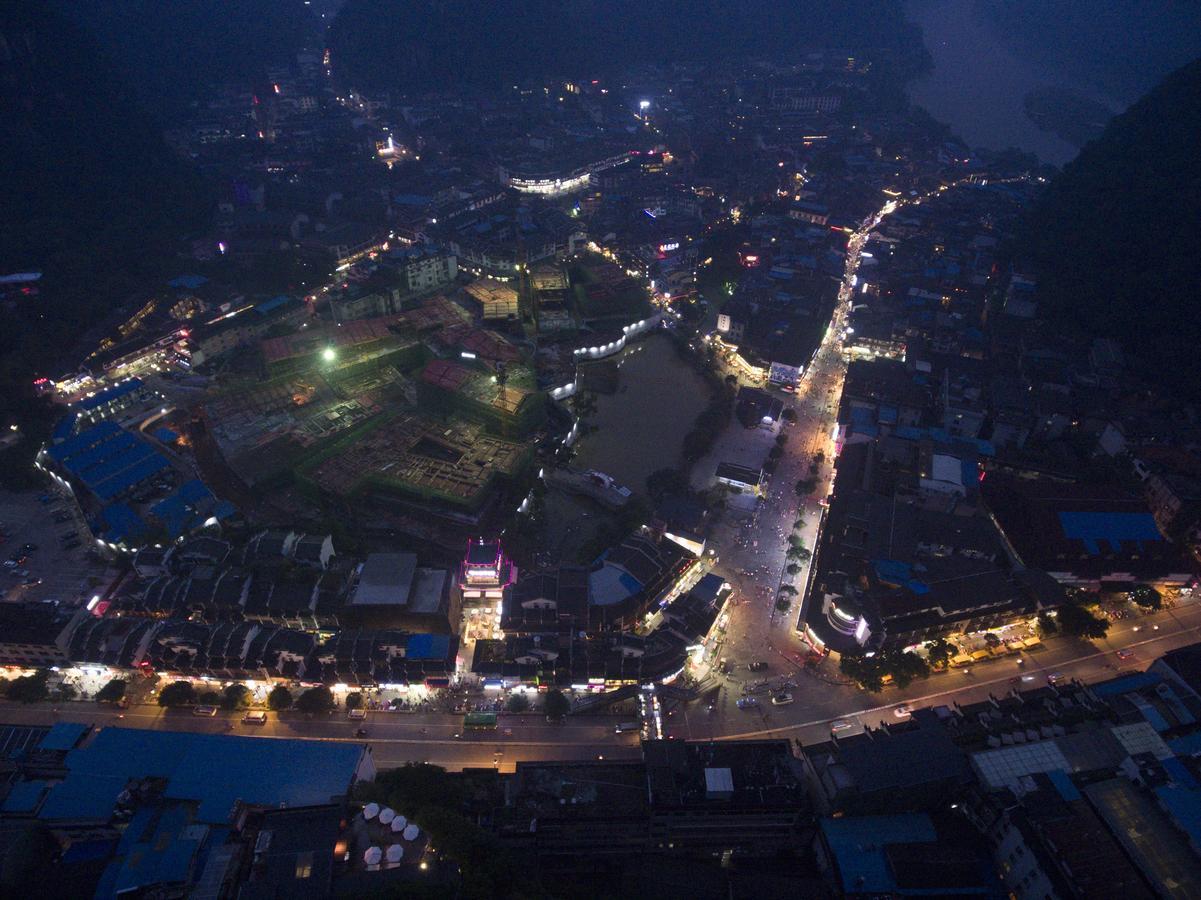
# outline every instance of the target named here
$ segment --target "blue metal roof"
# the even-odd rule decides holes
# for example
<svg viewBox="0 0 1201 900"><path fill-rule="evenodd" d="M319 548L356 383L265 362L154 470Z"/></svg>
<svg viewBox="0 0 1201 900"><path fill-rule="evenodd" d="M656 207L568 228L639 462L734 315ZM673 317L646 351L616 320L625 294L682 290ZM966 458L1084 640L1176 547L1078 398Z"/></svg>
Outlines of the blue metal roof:
<svg viewBox="0 0 1201 900"><path fill-rule="evenodd" d="M1056 769L1046 773L1049 779L1056 790L1065 801L1074 801L1082 799L1082 796L1065 771Z"/></svg>
<svg viewBox="0 0 1201 900"><path fill-rule="evenodd" d="M445 659L448 654L450 646L450 637L445 635L425 634L414 634L409 637L406 646L406 658L418 660L438 660Z"/></svg>
<svg viewBox="0 0 1201 900"><path fill-rule="evenodd" d="M124 543L129 544L137 541L149 531L149 527L143 519L126 503L116 503L103 508L101 515L108 527L103 534L103 539L111 543L117 544Z"/></svg>
<svg viewBox="0 0 1201 900"><path fill-rule="evenodd" d="M136 485L162 471L170 468L170 463L163 457L157 454L146 458L131 467L124 470L92 488L94 493L103 503L115 498Z"/></svg>
<svg viewBox="0 0 1201 900"><path fill-rule="evenodd" d="M57 462L61 462L75 455L88 449L122 431L117 423L110 421L104 421L55 446L48 449L47 454Z"/></svg>
<svg viewBox="0 0 1201 900"><path fill-rule="evenodd" d="M56 443L66 440L73 436L78 416L75 412L70 412L58 421L52 433L52 440Z"/></svg>
<svg viewBox="0 0 1201 900"><path fill-rule="evenodd" d="M39 748L46 750L67 751L73 749L81 737L90 730L90 726L86 724L70 722L58 722L52 726L50 730L39 743Z"/></svg>
<svg viewBox="0 0 1201 900"><path fill-rule="evenodd" d="M897 891L898 885L886 858L886 845L902 843L934 843L938 838L929 816L918 813L838 818L822 818L820 826L835 859L843 889L864 895L876 894L887 895Z"/></svg>
<svg viewBox="0 0 1201 900"><path fill-rule="evenodd" d="M1122 542L1159 542L1164 541L1150 512L1094 512L1062 511L1057 515L1066 538L1080 540L1090 555L1100 555L1107 551L1101 548L1100 543L1105 541L1113 552L1120 552Z"/></svg>
<svg viewBox="0 0 1201 900"><path fill-rule="evenodd" d="M52 788L39 816L44 819L110 818L116 798L130 780L152 776L165 779L164 799L197 801L196 821L218 824L227 822L235 802L290 807L327 803L349 790L365 750L362 745L345 742L250 738L232 735L192 733L105 727L85 747L68 752L65 763L68 773L63 781Z"/></svg>
<svg viewBox="0 0 1201 900"><path fill-rule="evenodd" d="M42 780L33 780L15 783L12 787L0 808L0 813L26 815L34 814L48 788L49 782Z"/></svg>
<svg viewBox="0 0 1201 900"><path fill-rule="evenodd" d="M134 378L103 390L90 397L78 401L77 406L86 411L91 411L122 397L135 392L143 387L142 379Z"/></svg>

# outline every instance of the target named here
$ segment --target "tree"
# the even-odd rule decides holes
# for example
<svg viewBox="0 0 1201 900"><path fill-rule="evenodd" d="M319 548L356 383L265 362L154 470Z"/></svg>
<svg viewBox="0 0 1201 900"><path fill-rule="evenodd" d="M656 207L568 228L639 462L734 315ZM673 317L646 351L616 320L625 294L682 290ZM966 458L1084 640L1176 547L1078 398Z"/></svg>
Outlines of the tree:
<svg viewBox="0 0 1201 900"><path fill-rule="evenodd" d="M955 648L953 644L944 638L940 637L927 645L927 657L931 665L937 667L943 667L949 664L950 660L955 655Z"/></svg>
<svg viewBox="0 0 1201 900"><path fill-rule="evenodd" d="M787 554L787 558L796 560L800 562L808 562L812 557L812 551L802 546L794 546L789 548Z"/></svg>
<svg viewBox="0 0 1201 900"><path fill-rule="evenodd" d="M676 468L667 467L656 470L646 477L647 494L657 502L667 495L688 493L690 487L687 475Z"/></svg>
<svg viewBox="0 0 1201 900"><path fill-rule="evenodd" d="M791 606L791 601L789 597L781 595L777 600L775 607L777 611L784 613L788 612Z"/></svg>
<svg viewBox="0 0 1201 900"><path fill-rule="evenodd" d="M794 422L796 419L796 413L794 409L790 407L787 407L783 410L782 417L785 421Z"/></svg>
<svg viewBox="0 0 1201 900"><path fill-rule="evenodd" d="M177 681L169 684L160 691L158 698L158 704L163 707L173 708L195 704L197 698L195 690L190 682L182 681Z"/></svg>
<svg viewBox="0 0 1201 900"><path fill-rule="evenodd" d="M293 701L291 692L284 685L276 685L269 694L267 702L270 710L278 712L286 710L292 707Z"/></svg>
<svg viewBox="0 0 1201 900"><path fill-rule="evenodd" d="M559 690L555 689L550 691L546 696L545 705L545 710L546 714L549 718L556 719L562 718L569 714L571 707L570 700Z"/></svg>
<svg viewBox="0 0 1201 900"><path fill-rule="evenodd" d="M54 690L54 700L64 702L72 700L79 694L77 690L73 685L63 682Z"/></svg>
<svg viewBox="0 0 1201 900"><path fill-rule="evenodd" d="M1058 626L1054 618L1048 612L1044 611L1038 614L1037 621L1038 630L1041 638L1045 638L1057 634L1059 630Z"/></svg>
<svg viewBox="0 0 1201 900"><path fill-rule="evenodd" d="M1057 622L1060 631L1067 636L1082 637L1088 639L1103 639L1107 634L1109 623L1105 619L1094 616L1086 607L1070 604L1065 604L1058 609Z"/></svg>
<svg viewBox="0 0 1201 900"><path fill-rule="evenodd" d="M242 710L250 706L252 695L250 691L244 684L235 683L227 686L224 690L220 699L221 708L229 711Z"/></svg>
<svg viewBox="0 0 1201 900"><path fill-rule="evenodd" d="M95 696L96 702L118 703L124 698L128 684L126 680L122 679L113 679L108 682L99 690Z"/></svg>
<svg viewBox="0 0 1201 900"><path fill-rule="evenodd" d="M296 701L296 707L299 711L310 714L325 713L334 708L335 703L332 693L328 687L318 686L304 691Z"/></svg>
<svg viewBox="0 0 1201 900"><path fill-rule="evenodd" d="M363 696L361 692L353 692L348 694L345 703L347 710L351 710L360 709L363 705Z"/></svg>
<svg viewBox="0 0 1201 900"><path fill-rule="evenodd" d="M27 704L44 701L49 698L48 681L50 673L46 670L39 670L30 675L18 677L11 682L8 691L8 699Z"/></svg>
<svg viewBox="0 0 1201 900"><path fill-rule="evenodd" d="M797 574L800 570L800 566L794 562L790 562L786 567L785 571L789 574L793 575Z"/></svg>
<svg viewBox="0 0 1201 900"><path fill-rule="evenodd" d="M527 711L530 707L530 702L527 696L523 693L515 693L508 699L507 707L510 712L517 713L522 713Z"/></svg>
<svg viewBox="0 0 1201 900"><path fill-rule="evenodd" d="M798 589L794 586L790 584L782 584L779 589L779 593L782 595L788 595L794 597L798 594Z"/></svg>
<svg viewBox="0 0 1201 900"><path fill-rule="evenodd" d="M1151 610L1158 610L1162 608L1162 596L1159 591L1149 585L1137 585L1129 594L1129 598L1139 606Z"/></svg>
<svg viewBox="0 0 1201 900"><path fill-rule="evenodd" d="M220 704L222 699L222 694L215 690L210 689L200 693L197 699L200 704L208 706L215 706Z"/></svg>

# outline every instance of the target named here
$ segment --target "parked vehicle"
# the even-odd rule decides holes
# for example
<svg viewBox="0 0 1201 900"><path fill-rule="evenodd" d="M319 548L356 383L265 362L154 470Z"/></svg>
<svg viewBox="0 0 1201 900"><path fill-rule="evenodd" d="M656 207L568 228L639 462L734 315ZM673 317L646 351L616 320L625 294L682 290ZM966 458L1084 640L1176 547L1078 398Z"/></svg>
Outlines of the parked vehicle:
<svg viewBox="0 0 1201 900"><path fill-rule="evenodd" d="M744 710L757 708L759 705L758 699L754 697L743 697L736 702L736 706L740 709Z"/></svg>
<svg viewBox="0 0 1201 900"><path fill-rule="evenodd" d="M246 713L241 720L243 724L252 725L265 725L267 721L267 713L263 711L252 711Z"/></svg>
<svg viewBox="0 0 1201 900"><path fill-rule="evenodd" d="M639 723L635 722L626 722L624 723L620 723L615 726L615 734L621 734L631 732L640 731L641 727Z"/></svg>
<svg viewBox="0 0 1201 900"><path fill-rule="evenodd" d="M215 717L217 713L217 708L213 706L197 706L193 708L192 713L195 716L210 717Z"/></svg>
<svg viewBox="0 0 1201 900"><path fill-rule="evenodd" d="M771 701L773 705L786 705L794 702L793 694L785 692L785 693L778 694L772 697Z"/></svg>
<svg viewBox="0 0 1201 900"><path fill-rule="evenodd" d="M900 705L894 709L894 716L901 719L908 718L912 715L912 708L907 705Z"/></svg>
<svg viewBox="0 0 1201 900"><path fill-rule="evenodd" d="M831 732L839 732L849 730L855 728L855 723L851 721L839 719L831 723Z"/></svg>
<svg viewBox="0 0 1201 900"><path fill-rule="evenodd" d="M353 720L364 720L366 716L366 711L361 708L349 710L347 714L348 719Z"/></svg>
<svg viewBox="0 0 1201 900"><path fill-rule="evenodd" d="M1135 655L1135 650L1128 648L1124 648L1117 651L1118 658L1124 661L1132 659Z"/></svg>

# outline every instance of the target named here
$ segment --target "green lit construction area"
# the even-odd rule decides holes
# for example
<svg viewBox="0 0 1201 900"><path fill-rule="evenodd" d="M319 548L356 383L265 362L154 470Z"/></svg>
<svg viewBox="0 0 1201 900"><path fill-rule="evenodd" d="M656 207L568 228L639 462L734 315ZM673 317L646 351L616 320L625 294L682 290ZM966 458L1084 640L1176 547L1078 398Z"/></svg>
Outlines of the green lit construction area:
<svg viewBox="0 0 1201 900"><path fill-rule="evenodd" d="M426 412L461 417L481 425L490 432L509 438L521 438L529 435L544 424L547 415L545 394L536 390L533 374L524 367L510 366L499 375L446 360L433 360L425 366L417 380L417 394L420 408Z"/></svg>

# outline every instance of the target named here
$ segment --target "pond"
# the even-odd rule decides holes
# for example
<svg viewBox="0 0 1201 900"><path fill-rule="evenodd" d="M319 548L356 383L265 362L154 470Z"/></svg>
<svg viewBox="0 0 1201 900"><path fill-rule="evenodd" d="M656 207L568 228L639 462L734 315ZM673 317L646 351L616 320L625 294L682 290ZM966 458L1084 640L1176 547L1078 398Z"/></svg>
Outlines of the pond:
<svg viewBox="0 0 1201 900"><path fill-rule="evenodd" d="M645 494L646 477L656 470L678 465L682 441L709 400L709 390L704 379L679 355L668 335L656 333L629 347L616 357L620 375L617 394L596 396L597 411L588 418L597 429L582 439L572 467L603 472L636 493Z"/></svg>

